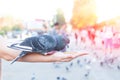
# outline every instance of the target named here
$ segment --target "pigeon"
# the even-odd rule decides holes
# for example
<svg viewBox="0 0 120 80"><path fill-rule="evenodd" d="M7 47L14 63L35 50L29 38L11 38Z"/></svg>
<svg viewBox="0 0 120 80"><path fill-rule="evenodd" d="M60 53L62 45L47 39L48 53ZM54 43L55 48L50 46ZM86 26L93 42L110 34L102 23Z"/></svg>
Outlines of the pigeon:
<svg viewBox="0 0 120 80"><path fill-rule="evenodd" d="M33 52L38 53L43 55L52 54L56 51L60 51L64 49L69 43L70 41L68 37L63 35L57 35L59 34L54 35L50 34L41 34L41 35L30 37L29 37L25 39L20 43L16 43L12 44L9 46L7 47L18 50L22 50L22 52L10 63L12 64L20 58L31 52Z"/></svg>

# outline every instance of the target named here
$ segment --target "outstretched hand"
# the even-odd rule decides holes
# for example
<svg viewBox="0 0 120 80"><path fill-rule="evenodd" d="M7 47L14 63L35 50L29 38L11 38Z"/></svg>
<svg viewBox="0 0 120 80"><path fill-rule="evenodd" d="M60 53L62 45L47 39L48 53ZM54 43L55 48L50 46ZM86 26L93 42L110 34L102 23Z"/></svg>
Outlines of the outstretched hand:
<svg viewBox="0 0 120 80"><path fill-rule="evenodd" d="M88 55L88 52L58 52L60 51L56 52L53 54L48 55L44 55L33 52L30 53L18 60L21 62L68 62L76 58L81 56ZM0 45L1 43L0 50L0 58L4 59L8 61L11 61L17 57L21 52L20 50L15 50L7 47L8 41L9 40L4 39L0 39Z"/></svg>
<svg viewBox="0 0 120 80"><path fill-rule="evenodd" d="M57 52L51 55L47 55L50 56L51 56L54 62L68 62L76 58L81 56L88 55L88 53L84 53L76 52Z"/></svg>

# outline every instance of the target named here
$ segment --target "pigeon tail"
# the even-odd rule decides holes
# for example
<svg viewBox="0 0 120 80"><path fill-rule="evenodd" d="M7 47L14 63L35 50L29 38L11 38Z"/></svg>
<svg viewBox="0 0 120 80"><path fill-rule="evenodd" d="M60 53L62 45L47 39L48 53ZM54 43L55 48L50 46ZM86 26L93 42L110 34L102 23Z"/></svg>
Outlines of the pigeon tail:
<svg viewBox="0 0 120 80"><path fill-rule="evenodd" d="M12 64L22 57L26 55L28 52L24 51L22 51L10 64Z"/></svg>

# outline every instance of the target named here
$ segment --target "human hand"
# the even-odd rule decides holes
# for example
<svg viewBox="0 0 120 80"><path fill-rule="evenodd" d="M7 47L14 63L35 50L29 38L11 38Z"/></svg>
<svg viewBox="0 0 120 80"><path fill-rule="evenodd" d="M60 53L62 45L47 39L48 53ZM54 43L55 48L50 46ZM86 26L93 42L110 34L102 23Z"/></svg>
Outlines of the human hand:
<svg viewBox="0 0 120 80"><path fill-rule="evenodd" d="M88 53L84 53L76 52L57 52L51 55L47 55L52 57L53 62L68 62L76 58L81 56L88 55Z"/></svg>

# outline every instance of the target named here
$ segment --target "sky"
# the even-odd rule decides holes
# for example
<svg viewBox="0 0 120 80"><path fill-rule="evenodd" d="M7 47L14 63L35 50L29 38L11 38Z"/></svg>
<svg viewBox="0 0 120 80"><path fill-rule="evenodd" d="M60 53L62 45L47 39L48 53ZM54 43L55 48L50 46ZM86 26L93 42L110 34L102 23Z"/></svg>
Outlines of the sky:
<svg viewBox="0 0 120 80"><path fill-rule="evenodd" d="M98 17L98 23L103 21L108 20L117 16L120 16L120 9L119 11L120 5L120 0L96 0L96 7L97 7L96 11L97 9L96 13Z"/></svg>
<svg viewBox="0 0 120 80"><path fill-rule="evenodd" d="M0 0L0 16L12 16L19 19L28 20L37 18L44 19L51 19L56 12L56 9L59 8L63 9L65 16L66 20L69 21L72 15L73 1L74 0ZM97 9L96 10L96 14L98 17L98 22L100 22L120 15L120 9L119 11L120 4L120 0L96 0L96 5Z"/></svg>
<svg viewBox="0 0 120 80"><path fill-rule="evenodd" d="M67 19L69 19L71 15L71 10L73 5L73 1L72 3L73 0L0 0L0 16L12 16L16 18L27 20L31 19L38 18L50 19L55 13L57 8L62 8L65 13Z"/></svg>

